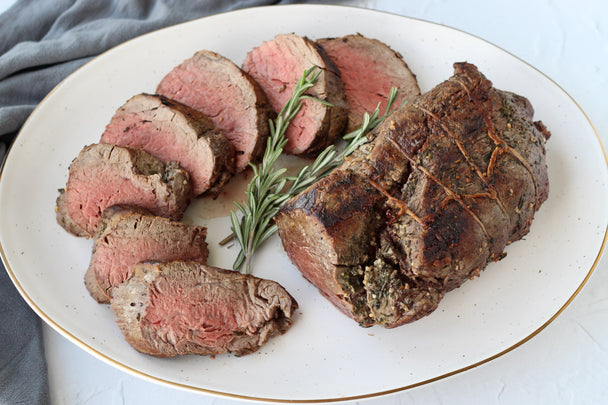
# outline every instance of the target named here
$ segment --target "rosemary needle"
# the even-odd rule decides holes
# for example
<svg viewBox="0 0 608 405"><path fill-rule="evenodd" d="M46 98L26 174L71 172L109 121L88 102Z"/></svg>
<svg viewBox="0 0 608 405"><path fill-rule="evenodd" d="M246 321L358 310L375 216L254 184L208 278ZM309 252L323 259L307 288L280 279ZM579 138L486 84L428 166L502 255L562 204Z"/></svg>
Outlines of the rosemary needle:
<svg viewBox="0 0 608 405"><path fill-rule="evenodd" d="M324 101L309 96L304 93L316 83L321 72L316 66L305 71L296 85L292 96L285 105L274 122L270 120L270 134L262 162L256 166L252 165L254 175L247 188L247 201L242 203L235 202L240 215L233 210L230 215L232 230L241 247L233 266L234 270L239 270L244 263L246 273L251 273L251 264L254 253L265 241L278 230L272 219L286 201L331 172L334 168L338 166L361 145L369 141L366 134L377 126L390 111L397 95L396 88L391 89L384 114L380 117L380 104L372 114L364 113L362 126L342 137L348 143L340 153L333 144L320 153L312 164L301 169L295 177L284 176L286 168L275 169L274 166L287 141L284 135L289 123L299 110L303 99L310 98L328 104Z"/></svg>

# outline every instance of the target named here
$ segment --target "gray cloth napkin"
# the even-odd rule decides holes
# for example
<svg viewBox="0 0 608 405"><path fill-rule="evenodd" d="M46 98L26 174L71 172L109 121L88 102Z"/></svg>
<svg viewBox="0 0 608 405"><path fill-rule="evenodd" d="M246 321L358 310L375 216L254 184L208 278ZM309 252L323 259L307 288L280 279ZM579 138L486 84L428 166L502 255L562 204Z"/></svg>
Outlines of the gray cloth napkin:
<svg viewBox="0 0 608 405"><path fill-rule="evenodd" d="M298 1L226 0L19 0L0 16L0 163L4 159L7 149L28 116L42 99L64 78L96 55L133 37L167 26L208 15L240 8L281 3L298 3ZM0 405L49 403L49 394L40 320L20 296L10 280L3 264L0 264Z"/></svg>

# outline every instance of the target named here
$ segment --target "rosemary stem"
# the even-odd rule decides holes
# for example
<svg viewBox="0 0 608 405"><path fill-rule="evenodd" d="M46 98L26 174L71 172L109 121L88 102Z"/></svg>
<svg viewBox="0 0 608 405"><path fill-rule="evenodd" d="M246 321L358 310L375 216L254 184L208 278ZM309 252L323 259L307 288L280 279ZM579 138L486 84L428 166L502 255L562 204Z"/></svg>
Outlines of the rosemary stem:
<svg viewBox="0 0 608 405"><path fill-rule="evenodd" d="M252 231L249 236L248 242L247 245L247 252L245 256L245 260L246 274L251 274L251 266L253 255L253 237L254 235Z"/></svg>
<svg viewBox="0 0 608 405"><path fill-rule="evenodd" d="M227 244L234 239L236 235L235 234L234 232L233 232L228 235L228 236L221 240L218 244L221 246L223 246Z"/></svg>

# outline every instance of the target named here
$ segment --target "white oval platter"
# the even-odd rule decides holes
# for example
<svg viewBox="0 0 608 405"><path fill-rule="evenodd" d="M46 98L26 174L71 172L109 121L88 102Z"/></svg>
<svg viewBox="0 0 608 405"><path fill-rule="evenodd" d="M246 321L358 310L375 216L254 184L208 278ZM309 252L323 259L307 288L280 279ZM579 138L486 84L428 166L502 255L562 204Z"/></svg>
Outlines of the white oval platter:
<svg viewBox="0 0 608 405"><path fill-rule="evenodd" d="M576 295L595 267L605 243L608 220L607 163L598 136L582 110L556 83L518 58L484 40L444 26L390 14L351 7L316 5L292 5L246 9L196 20L139 37L106 52L72 74L47 96L27 121L11 149L0 176L0 251L10 276L24 298L47 323L90 353L129 373L181 389L250 400L307 402L337 401L383 395L429 383L479 365L505 353L530 339L551 322ZM54 208L57 190L66 184L68 165L85 144L95 143L115 110L131 96L141 92L154 92L157 83L170 69L202 48L217 51L240 65L247 51L279 33L293 32L313 39L357 33L384 41L404 56L424 92L452 75L452 62L467 61L476 65L498 87L528 97L536 111L535 119L543 120L552 133L547 148L551 195L537 215L529 235L508 247L506 259L489 265L480 277L447 294L437 311L422 320L389 331L379 327L363 329L337 311L308 284L285 256L277 237L272 238L255 259L254 275L279 281L301 304L293 328L253 354L241 358L229 356L158 359L138 353L125 342L108 307L95 303L86 290L82 279L90 259L91 241L72 237L56 224ZM203 219L204 203L194 204L186 214L187 221L209 226L210 264L230 267L237 250L217 247L217 242L229 233L228 218Z"/></svg>

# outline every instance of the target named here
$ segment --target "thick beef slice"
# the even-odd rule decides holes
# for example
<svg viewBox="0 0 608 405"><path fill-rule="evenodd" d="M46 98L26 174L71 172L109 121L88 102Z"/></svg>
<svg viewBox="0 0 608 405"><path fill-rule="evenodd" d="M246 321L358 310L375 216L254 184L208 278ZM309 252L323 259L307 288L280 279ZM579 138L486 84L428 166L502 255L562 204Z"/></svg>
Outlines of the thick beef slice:
<svg viewBox="0 0 608 405"><path fill-rule="evenodd" d="M373 140L359 150L329 177L288 202L277 216L280 237L290 258L303 273L344 312L356 298L361 306L348 314L365 326L377 323L389 328L413 321L433 311L444 294L480 272L488 263L502 258L505 246L527 234L534 215L548 195L548 180L545 159L545 142L550 135L542 123L532 121L533 109L525 98L493 88L490 82L472 64L456 63L454 76L389 116L374 133ZM347 209L348 195L358 195L352 188L374 190L367 195L381 195L379 210L354 212L360 223L371 224L364 234L353 234L354 240L324 240L316 237L331 233L333 224L317 220L328 212L340 212ZM310 276L339 263L328 252L348 251L347 245L334 245L339 243L369 246L371 250L364 253L354 250L356 257L350 259L349 280L341 282L336 273L326 272L322 276L330 279L317 282ZM321 190L332 190L313 205L307 205L311 195L320 195ZM338 181L349 174L359 179L348 186ZM342 200L343 207L330 203Z"/></svg>
<svg viewBox="0 0 608 405"><path fill-rule="evenodd" d="M85 147L71 163L69 169L69 175L65 189L61 189L57 202L57 222L68 231L78 236L91 237L95 232L103 212L108 207L119 204L130 205L141 207L157 215L179 220L192 197L192 189L188 173L175 162L171 162L166 165L161 161L143 150L116 146L109 144L94 144Z"/></svg>
<svg viewBox="0 0 608 405"><path fill-rule="evenodd" d="M306 93L330 103L331 107L310 99L303 100L301 109L292 120L286 132L287 143L284 149L289 154L312 154L321 150L333 142L343 131L347 122L345 93L339 70L321 47L309 39L293 34L281 34L249 51L241 67L258 82L267 95L274 109L278 114L292 95L296 84L305 70L317 65L322 70L316 84Z"/></svg>
<svg viewBox="0 0 608 405"><path fill-rule="evenodd" d="M101 137L101 142L142 149L157 157L165 162L176 161L189 172L192 182L194 194L199 195L207 191L215 192L227 182L235 171L235 153L232 145L210 119L198 111L182 104L157 95L140 94L131 98L115 113Z"/></svg>
<svg viewBox="0 0 608 405"><path fill-rule="evenodd" d="M265 94L257 83L230 60L214 52L204 50L198 52L168 73L157 86L157 93L191 107L208 116L232 144L236 151L236 171L243 171L249 162L259 159L263 153L266 141L269 134L269 119L273 118L274 114Z"/></svg>
<svg viewBox="0 0 608 405"><path fill-rule="evenodd" d="M133 266L139 262L149 260L163 261L180 260L190 260L205 264L208 254L206 239L207 230L203 227L186 224L166 218L153 215L143 210L132 207L114 206L105 210L97 232L94 237L94 241L91 261L85 276L85 284L92 297L101 303L109 303L114 288L126 280L130 275Z"/></svg>
<svg viewBox="0 0 608 405"><path fill-rule="evenodd" d="M283 333L289 329L298 303L276 282L232 271L220 269L189 261L174 261L166 263L141 263L135 266L129 279L114 290L111 306L116 315L118 324L127 341L140 352L160 357L188 354L211 355L230 353L244 355L257 351L269 338Z"/></svg>
<svg viewBox="0 0 608 405"><path fill-rule="evenodd" d="M386 44L378 40L369 38L357 34L336 38L326 38L317 40L339 69L344 86L349 109L348 114L349 119L348 130L353 130L361 126L363 115L366 112L372 113L379 103L385 108L391 88L396 88L400 93L394 104L398 106L420 94L416 78L400 54L394 51Z"/></svg>

